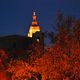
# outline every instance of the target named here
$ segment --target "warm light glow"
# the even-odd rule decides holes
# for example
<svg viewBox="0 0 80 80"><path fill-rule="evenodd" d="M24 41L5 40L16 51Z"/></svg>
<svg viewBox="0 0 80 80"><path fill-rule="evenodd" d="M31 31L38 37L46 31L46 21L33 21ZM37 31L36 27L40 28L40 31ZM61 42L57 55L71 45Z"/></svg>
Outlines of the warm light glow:
<svg viewBox="0 0 80 80"><path fill-rule="evenodd" d="M33 20L36 20L36 16L33 16Z"/></svg>
<svg viewBox="0 0 80 80"><path fill-rule="evenodd" d="M40 31L40 26L39 28L38 23L36 19L36 14L37 13L33 12L33 17L32 15L33 20L28 33L28 37L32 37L34 33L37 33L35 32Z"/></svg>
<svg viewBox="0 0 80 80"><path fill-rule="evenodd" d="M35 27L31 26L30 25L29 34L28 32L28 37L32 37L34 32L35 34L37 31L41 31L40 30L39 26L33 26Z"/></svg>
<svg viewBox="0 0 80 80"><path fill-rule="evenodd" d="M34 22L32 22L32 26L33 25L35 24L36 25L38 25L38 22L36 21Z"/></svg>

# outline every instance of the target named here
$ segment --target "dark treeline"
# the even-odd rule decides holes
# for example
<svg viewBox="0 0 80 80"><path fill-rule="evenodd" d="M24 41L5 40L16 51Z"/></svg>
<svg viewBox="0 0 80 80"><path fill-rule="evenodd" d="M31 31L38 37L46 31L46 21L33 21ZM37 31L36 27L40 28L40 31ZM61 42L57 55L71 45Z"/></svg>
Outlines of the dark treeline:
<svg viewBox="0 0 80 80"><path fill-rule="evenodd" d="M62 11L58 11L56 15L56 32L52 32L48 33L48 35L51 41L51 43L58 43L62 46L64 47L68 45L69 43L67 42L70 42L71 45L72 42L76 42L80 44L80 20L75 18L76 17L70 16L65 16L60 12Z"/></svg>

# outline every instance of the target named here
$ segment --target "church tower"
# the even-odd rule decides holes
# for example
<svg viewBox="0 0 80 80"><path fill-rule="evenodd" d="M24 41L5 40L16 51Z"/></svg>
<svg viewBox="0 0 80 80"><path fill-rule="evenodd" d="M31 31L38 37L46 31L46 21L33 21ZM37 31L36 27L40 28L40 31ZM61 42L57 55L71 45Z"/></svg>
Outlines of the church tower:
<svg viewBox="0 0 80 80"><path fill-rule="evenodd" d="M38 25L37 19L36 12L33 12L32 21L32 22L29 29L28 36L29 37L31 37L32 38L34 33L39 32L40 32L40 27Z"/></svg>

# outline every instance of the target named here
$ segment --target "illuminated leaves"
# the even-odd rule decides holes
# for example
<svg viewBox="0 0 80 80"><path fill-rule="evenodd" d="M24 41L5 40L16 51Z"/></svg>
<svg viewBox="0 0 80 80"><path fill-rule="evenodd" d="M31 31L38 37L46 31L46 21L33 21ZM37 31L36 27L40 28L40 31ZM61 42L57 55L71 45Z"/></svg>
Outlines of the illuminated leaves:
<svg viewBox="0 0 80 80"><path fill-rule="evenodd" d="M27 79L31 79L33 80L33 78L38 79L38 74L41 74L42 80L48 80L46 79L53 80L73 80L74 78L78 80L80 79L80 66L79 59L80 61L80 56L79 51L80 53L80 47L78 43L74 44L74 43L69 45L72 47L69 47L69 52L70 56L67 55L67 51L68 52L66 48L62 48L58 43L55 43L52 47L48 48L46 47L44 51L40 51L42 50L38 44L35 44L35 47L33 44L32 48L33 46L33 50L28 51L30 52L30 54L28 58L27 62L23 60L10 60L7 71L8 72L12 74L11 78L13 79L11 80L15 80L18 79L16 80ZM44 53L44 54L41 53L45 52Z"/></svg>

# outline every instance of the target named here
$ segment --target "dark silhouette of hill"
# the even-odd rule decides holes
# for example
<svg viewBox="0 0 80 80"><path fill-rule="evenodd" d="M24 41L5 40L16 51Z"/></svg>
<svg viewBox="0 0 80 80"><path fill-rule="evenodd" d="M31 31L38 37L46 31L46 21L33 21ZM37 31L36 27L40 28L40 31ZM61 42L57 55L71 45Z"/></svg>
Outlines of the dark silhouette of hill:
<svg viewBox="0 0 80 80"><path fill-rule="evenodd" d="M25 52L25 50L29 49L28 48L33 42L32 38L30 38L25 36L17 35L12 35L8 36L0 37L0 49L4 49L5 51L11 55L13 55L14 56L17 52L17 54L21 54Z"/></svg>

